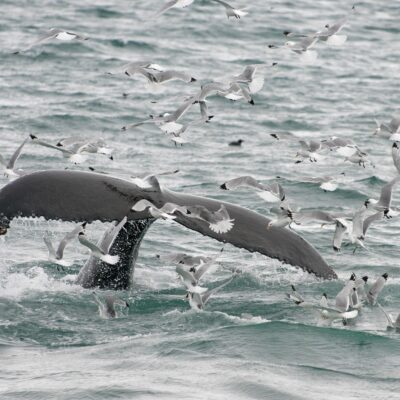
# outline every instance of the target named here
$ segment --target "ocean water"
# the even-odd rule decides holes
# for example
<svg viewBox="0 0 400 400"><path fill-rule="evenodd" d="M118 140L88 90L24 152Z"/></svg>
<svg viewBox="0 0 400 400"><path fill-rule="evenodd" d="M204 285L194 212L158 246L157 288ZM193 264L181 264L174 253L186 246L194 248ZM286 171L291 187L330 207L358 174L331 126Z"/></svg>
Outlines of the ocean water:
<svg viewBox="0 0 400 400"><path fill-rule="evenodd" d="M268 181L278 176L290 199L301 208L347 211L357 208L368 197L378 198L381 186L397 174L391 159L391 141L372 135L375 128L374 118L386 122L399 111L400 82L399 3L368 1L358 4L343 31L349 38L340 48L317 43L318 59L313 65L304 65L293 51L268 49L268 44L284 44L283 30L314 32L348 14L352 4L348 1L251 1L246 18L227 21L223 7L211 1L197 0L185 10L171 10L157 20L149 18L163 1L116 0L0 0L0 150L7 159L29 133L54 142L66 136L101 137L114 149L114 161L92 154L87 162L76 167L51 150L28 143L17 165L28 171L65 167L84 170L89 166L123 177L146 171L180 170L179 174L160 178L164 187L233 202L267 215L269 207L251 190L223 192L217 187L227 179L246 174ZM390 277L379 299L384 308L397 315L400 311L399 218L372 225L366 240L366 249L353 253L350 245L337 254L332 251L333 228L314 225L293 228L316 248L339 275L338 281L322 281L296 268L227 245L214 271L206 275L204 285L212 287L230 275L226 267L238 267L244 272L210 300L204 312L191 312L173 266L159 260L155 255L178 251L204 255L218 254L221 244L180 226L163 222L154 223L143 241L135 271L133 288L116 295L130 303L130 310L120 310L118 319L101 319L91 292L73 283L88 254L77 242L66 249L66 256L74 265L62 272L49 262L42 236L48 230L57 239L74 226L69 223L23 219L13 221L7 235L0 238L0 399L31 399L397 399L400 392L400 335L386 330L386 320L379 308L365 308L354 324L323 323L316 312L298 308L284 300L291 283L309 299L317 302L324 291L332 300L353 271L373 280L387 271ZM189 142L178 148L151 124L124 133L120 127L178 107L202 83L239 73L246 64L279 62L275 69L265 68L265 88L254 96L255 106L212 97L207 104L214 118L209 124L192 127L185 136ZM374 163L363 168L328 153L316 163L294 164L299 139L324 139L334 135L352 138ZM156 91L140 79L108 74L128 61L149 60L166 67L188 71L199 80L191 84L171 82ZM33 42L42 32L53 26L87 35L91 40L80 42L49 42L20 55L11 54ZM299 177L338 174L346 172L338 191L325 193L315 185L300 182ZM96 239L107 226L95 222L88 227L88 236ZM229 141L243 139L242 147L229 147ZM395 189L393 204L399 205L400 196ZM185 118L197 118L196 107ZM1 188L9 181L0 176ZM270 136L274 133L281 136L279 142Z"/></svg>

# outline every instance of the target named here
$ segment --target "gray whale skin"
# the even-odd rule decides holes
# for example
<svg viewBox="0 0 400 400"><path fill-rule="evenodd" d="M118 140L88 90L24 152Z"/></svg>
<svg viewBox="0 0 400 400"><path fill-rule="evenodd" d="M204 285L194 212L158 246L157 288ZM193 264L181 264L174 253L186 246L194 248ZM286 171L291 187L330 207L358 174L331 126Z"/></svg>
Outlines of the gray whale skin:
<svg viewBox="0 0 400 400"><path fill-rule="evenodd" d="M97 287L111 289L127 289L132 281L135 262L141 241L150 225L154 221L147 211L139 212L131 211L131 206L141 199L147 199L159 207L169 201L180 205L202 205L215 212L223 203L234 222L233 228L227 233L219 234L210 230L207 223L178 213L176 221L186 227L224 243L229 243L237 247L246 249L251 252L257 252L300 268L324 279L336 279L337 275L312 246L295 232L284 228L276 228L266 229L269 219L257 213L233 204L207 198L179 193L158 187L150 190L140 188L129 181L103 174L88 172L57 170L46 170L23 176L8 184L0 190L0 233L5 234L11 220L17 217L43 217L47 219L90 223L97 220L104 222L119 221L127 214L128 220L113 244L109 254L118 254L121 260L115 265L109 265L93 257L89 258L79 273L77 280L84 288Z"/></svg>

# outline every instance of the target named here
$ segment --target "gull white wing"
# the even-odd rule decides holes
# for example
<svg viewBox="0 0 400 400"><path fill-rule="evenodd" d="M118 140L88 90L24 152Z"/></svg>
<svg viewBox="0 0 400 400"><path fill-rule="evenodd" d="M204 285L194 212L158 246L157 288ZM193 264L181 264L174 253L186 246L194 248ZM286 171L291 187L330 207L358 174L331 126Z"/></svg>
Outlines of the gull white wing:
<svg viewBox="0 0 400 400"><path fill-rule="evenodd" d="M399 173L400 173L400 149L397 143L398 142L394 142L392 148L392 157L394 165ZM399 139L400 141L400 136Z"/></svg>
<svg viewBox="0 0 400 400"><path fill-rule="evenodd" d="M370 226L373 222L378 221L383 219L384 213L382 212L378 212L366 218L363 222L363 236L364 238Z"/></svg>
<svg viewBox="0 0 400 400"><path fill-rule="evenodd" d="M342 219L337 219L336 222L336 226L333 241L333 249L338 252L341 248L342 243L344 236L348 231L349 227L348 226L347 221L346 221Z"/></svg>
<svg viewBox="0 0 400 400"><path fill-rule="evenodd" d="M378 306L384 314L387 320L388 326L388 327L393 328L395 327L395 324L396 322L391 314L386 312L384 308L378 303L377 304Z"/></svg>
<svg viewBox="0 0 400 400"><path fill-rule="evenodd" d="M180 80L187 83L196 81L195 80L189 73L173 70L165 70L167 71L162 71L155 74L154 75L156 79L157 82L160 83L166 82L172 80Z"/></svg>
<svg viewBox="0 0 400 400"><path fill-rule="evenodd" d="M127 219L126 215L119 223L115 222L108 228L103 237L101 241L101 245L100 247L103 252L107 254L109 251L112 244L122 228L125 224L127 220Z"/></svg>
<svg viewBox="0 0 400 400"><path fill-rule="evenodd" d="M61 30L52 28L54 29L51 29L45 34L41 36L31 44L25 48L19 51L17 51L13 54L18 54L22 52L25 52L38 45L42 43L46 42L51 39L56 37L61 31Z"/></svg>
<svg viewBox="0 0 400 400"><path fill-rule="evenodd" d="M240 176L242 177L235 178L228 181L227 181L220 186L221 189L227 190L231 190L235 189L239 187L252 187L257 189L269 191L270 189L269 187L263 184L259 183L256 179L251 176Z"/></svg>
<svg viewBox="0 0 400 400"><path fill-rule="evenodd" d="M378 202L379 205L381 206L389 209L391 204L392 192L394 187L400 180L400 176L397 176L389 182L382 187L381 192L380 198Z"/></svg>
<svg viewBox="0 0 400 400"><path fill-rule="evenodd" d="M77 237L77 236L83 229L84 228L80 225L72 230L72 231L67 233L60 242L56 252L56 258L58 259L62 259L64 250L67 244Z"/></svg>
<svg viewBox="0 0 400 400"><path fill-rule="evenodd" d="M11 157L6 167L8 169L14 169L15 164L19 157L23 148L26 143L28 139L25 139L20 146L19 146Z"/></svg>
<svg viewBox="0 0 400 400"><path fill-rule="evenodd" d="M49 255L49 258L54 259L56 258L56 253L52 243L47 233L43 238L44 241L47 247Z"/></svg>
<svg viewBox="0 0 400 400"><path fill-rule="evenodd" d="M202 262L201 262L199 266L195 267L194 277L195 277L197 281L207 272L214 263L213 261L208 263Z"/></svg>
<svg viewBox="0 0 400 400"><path fill-rule="evenodd" d="M205 305L208 301L211 296L215 294L219 291L224 287L230 283L234 278L234 276L232 276L232 277L228 279L220 285L212 289L208 290L203 294L201 296L203 305Z"/></svg>

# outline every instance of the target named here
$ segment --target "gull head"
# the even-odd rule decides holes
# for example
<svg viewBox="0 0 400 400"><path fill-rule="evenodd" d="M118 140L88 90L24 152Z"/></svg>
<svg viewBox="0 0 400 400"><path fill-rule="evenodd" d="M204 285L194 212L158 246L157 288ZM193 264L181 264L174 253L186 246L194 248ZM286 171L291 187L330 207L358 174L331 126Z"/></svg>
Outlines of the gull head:
<svg viewBox="0 0 400 400"><path fill-rule="evenodd" d="M374 199L367 199L364 203L364 205L367 209L370 205L374 205L378 203L378 201Z"/></svg>
<svg viewBox="0 0 400 400"><path fill-rule="evenodd" d="M296 46L296 42L292 41L288 41L284 43L284 46L288 47L292 47Z"/></svg>

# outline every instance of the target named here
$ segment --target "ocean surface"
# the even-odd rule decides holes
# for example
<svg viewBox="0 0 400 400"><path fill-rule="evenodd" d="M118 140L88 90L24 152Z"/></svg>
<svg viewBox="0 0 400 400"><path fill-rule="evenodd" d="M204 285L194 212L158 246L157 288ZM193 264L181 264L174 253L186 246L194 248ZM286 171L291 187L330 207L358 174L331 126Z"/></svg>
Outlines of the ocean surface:
<svg viewBox="0 0 400 400"><path fill-rule="evenodd" d="M400 86L400 3L372 0L359 3L342 32L349 38L340 48L317 43L318 58L312 65L304 64L295 53L285 49L269 49L268 44L283 45L283 30L311 33L349 14L352 3L346 0L248 1L248 15L239 20L227 20L223 7L211 1L198 0L185 10L172 9L156 20L150 18L163 1L127 0L0 0L0 153L7 160L29 133L54 143L69 135L104 139L114 150L114 162L101 155L91 155L86 163L75 166L55 151L28 142L17 165L27 171L68 168L86 171L89 166L124 178L147 171L181 170L177 175L160 177L161 184L174 190L230 201L268 216L269 206L250 189L222 192L218 185L231 178L248 174L269 183L278 177L290 200L301 208L350 212L370 197L379 198L380 188L397 174L391 158L392 141L374 135L375 119L387 123L399 110ZM400 334L386 330L386 318L378 307L365 307L355 322L344 327L340 321L327 325L316 311L296 307L284 298L292 283L309 301L318 301L324 291L332 301L352 272L369 276L372 281L387 271L389 278L379 300L384 308L396 315L400 312L399 217L373 224L366 238L366 250L345 246L338 255L332 251L333 227L294 226L295 230L315 247L340 276L338 281L322 281L292 266L227 245L213 272L205 275L203 286L212 287L231 275L228 268L239 268L244 272L209 301L204 312L191 312L174 266L155 257L179 251L202 255L217 255L222 244L176 224L158 221L152 225L141 246L132 288L116 295L130 303L130 309L120 309L118 319L101 319L91 291L73 283L89 252L76 242L67 247L65 255L74 265L62 271L48 261L43 236L47 230L58 240L75 225L69 223L28 219L14 220L6 236L0 237L0 399L66 399L399 399L400 385ZM177 148L156 126L149 125L123 132L120 127L146 119L148 115L173 111L203 83L240 73L245 65L278 62L276 68L258 68L265 77L265 87L254 96L255 105L213 97L208 102L210 113L215 116L210 123L191 127L184 136L189 143ZM331 136L352 138L373 162L364 168L344 161L339 155L326 153L317 163L294 164L300 140L325 139ZM148 60L168 68L191 72L197 83L170 82L155 90L139 78L108 74L130 61ZM50 41L18 55L11 53L27 46L52 26L89 36L90 40L66 42ZM316 184L302 183L300 178L327 175L341 176L338 191L324 193ZM96 240L108 225L98 222L88 225L88 236ZM184 119L196 119L199 111L195 106ZM230 140L244 139L242 147L227 146ZM400 205L399 189L394 191L393 205ZM231 0L234 5L247 5L245 1ZM1 174L0 187L9 181Z"/></svg>

